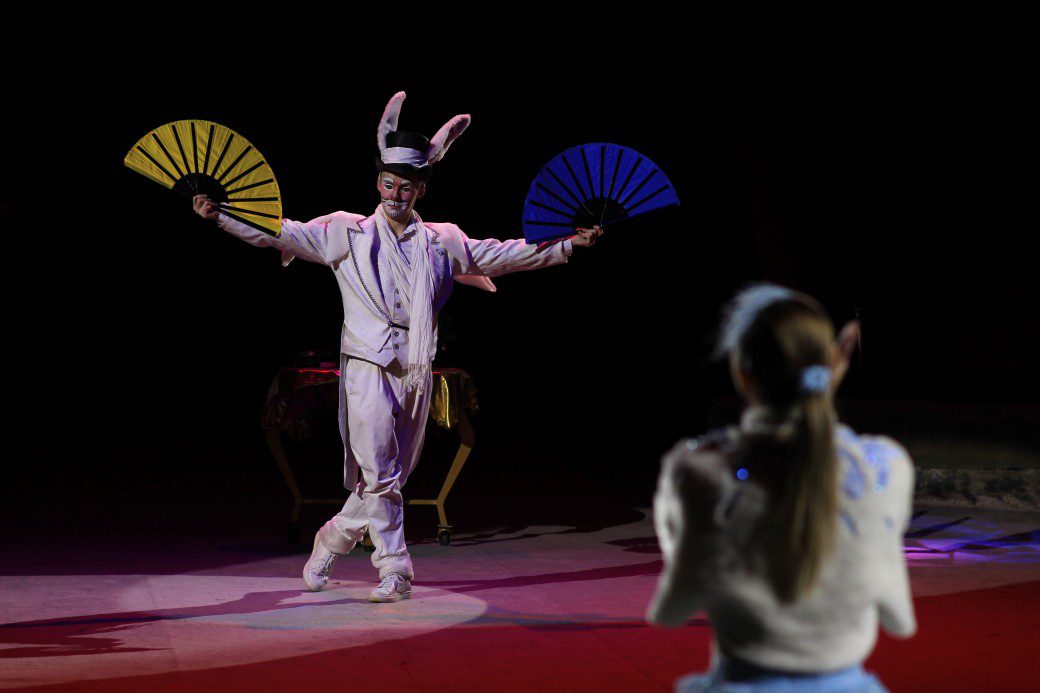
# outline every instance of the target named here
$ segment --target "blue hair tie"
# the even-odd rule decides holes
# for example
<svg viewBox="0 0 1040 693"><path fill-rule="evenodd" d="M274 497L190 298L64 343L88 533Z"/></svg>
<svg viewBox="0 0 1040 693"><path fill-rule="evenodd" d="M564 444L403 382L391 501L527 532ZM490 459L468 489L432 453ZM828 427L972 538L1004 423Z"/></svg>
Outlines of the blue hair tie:
<svg viewBox="0 0 1040 693"><path fill-rule="evenodd" d="M812 365L801 370L799 388L801 393L814 395L826 393L829 389L831 380L831 372L828 367L821 365Z"/></svg>

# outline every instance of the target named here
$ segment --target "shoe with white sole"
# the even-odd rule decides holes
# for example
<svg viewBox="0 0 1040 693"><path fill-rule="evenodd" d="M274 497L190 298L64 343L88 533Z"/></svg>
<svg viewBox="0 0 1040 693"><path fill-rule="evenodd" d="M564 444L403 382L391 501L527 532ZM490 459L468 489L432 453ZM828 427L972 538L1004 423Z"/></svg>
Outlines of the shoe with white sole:
<svg viewBox="0 0 1040 693"><path fill-rule="evenodd" d="M307 587L311 591L321 591L327 585L333 564L339 556L327 550L320 540L320 533L316 533L312 553L303 570L303 578Z"/></svg>
<svg viewBox="0 0 1040 693"><path fill-rule="evenodd" d="M369 602L381 603L396 602L401 600L410 598L412 594L411 584L411 580L403 575L396 573L391 573L382 579L379 585L370 594L368 598Z"/></svg>

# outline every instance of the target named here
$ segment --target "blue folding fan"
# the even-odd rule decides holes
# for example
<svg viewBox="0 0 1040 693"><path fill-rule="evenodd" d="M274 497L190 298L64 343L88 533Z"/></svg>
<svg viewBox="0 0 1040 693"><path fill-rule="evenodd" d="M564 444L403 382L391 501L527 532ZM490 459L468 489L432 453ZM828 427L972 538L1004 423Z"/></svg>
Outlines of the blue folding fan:
<svg viewBox="0 0 1040 693"><path fill-rule="evenodd" d="M617 144L603 143L590 143L569 148L551 160L540 172L531 185L524 206L522 229L528 243L537 243L571 235L575 228L610 224L679 203L674 187L662 171L650 160L635 150Z"/></svg>

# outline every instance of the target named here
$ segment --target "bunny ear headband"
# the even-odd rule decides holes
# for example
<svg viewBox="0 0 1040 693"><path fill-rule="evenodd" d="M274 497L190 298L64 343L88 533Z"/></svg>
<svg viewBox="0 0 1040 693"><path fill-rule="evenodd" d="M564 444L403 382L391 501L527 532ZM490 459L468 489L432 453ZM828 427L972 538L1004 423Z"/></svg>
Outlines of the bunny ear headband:
<svg viewBox="0 0 1040 693"><path fill-rule="evenodd" d="M398 130L398 122L402 106L407 94L398 92L391 98L386 107L377 129L377 144L380 150L376 160L377 170L386 170L404 177L425 181L432 171L432 166L443 158L452 143L465 131L471 120L468 114L457 115L440 128L433 138L429 139L418 133Z"/></svg>

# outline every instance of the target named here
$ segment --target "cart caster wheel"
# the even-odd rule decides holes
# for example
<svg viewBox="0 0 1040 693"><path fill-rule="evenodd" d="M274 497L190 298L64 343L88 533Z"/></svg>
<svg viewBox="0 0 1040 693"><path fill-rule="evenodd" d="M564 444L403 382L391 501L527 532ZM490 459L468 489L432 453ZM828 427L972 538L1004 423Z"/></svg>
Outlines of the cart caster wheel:
<svg viewBox="0 0 1040 693"><path fill-rule="evenodd" d="M438 535L438 543L442 546L448 546L451 541L451 532L446 530L441 530Z"/></svg>
<svg viewBox="0 0 1040 693"><path fill-rule="evenodd" d="M301 532L299 524L290 524L286 530L286 535L287 541L291 544L297 544L299 541Z"/></svg>

